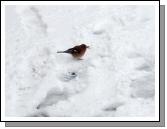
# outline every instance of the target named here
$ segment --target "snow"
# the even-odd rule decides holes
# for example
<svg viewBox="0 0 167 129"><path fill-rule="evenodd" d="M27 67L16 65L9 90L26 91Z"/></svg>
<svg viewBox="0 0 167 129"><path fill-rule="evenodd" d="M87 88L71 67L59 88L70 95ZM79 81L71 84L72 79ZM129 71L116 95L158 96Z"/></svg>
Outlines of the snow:
<svg viewBox="0 0 167 129"><path fill-rule="evenodd" d="M154 92L155 88L154 79L154 46L155 42L154 15L154 6L75 6L65 6L7 6L6 9L6 82L5 90L6 96L6 116L22 116L26 117L30 116L37 117L72 117L76 116L83 117L122 117L135 116L150 117L155 115ZM55 53L60 50L65 50L74 46L84 43L91 47L86 52L82 60L76 60L67 54Z"/></svg>

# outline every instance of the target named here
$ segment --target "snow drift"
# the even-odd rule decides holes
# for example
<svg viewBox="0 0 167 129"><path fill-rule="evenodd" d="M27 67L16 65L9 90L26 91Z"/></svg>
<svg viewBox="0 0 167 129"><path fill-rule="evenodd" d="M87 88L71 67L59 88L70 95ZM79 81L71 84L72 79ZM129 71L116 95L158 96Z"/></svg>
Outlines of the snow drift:
<svg viewBox="0 0 167 129"><path fill-rule="evenodd" d="M133 116L154 116L154 55L155 33L154 26L154 6L6 6L6 84L5 88L6 98L6 116L23 116L45 117L88 116L98 117ZM90 46L82 60L74 60L69 54L57 54L57 50L65 50L69 48L82 43L84 43Z"/></svg>

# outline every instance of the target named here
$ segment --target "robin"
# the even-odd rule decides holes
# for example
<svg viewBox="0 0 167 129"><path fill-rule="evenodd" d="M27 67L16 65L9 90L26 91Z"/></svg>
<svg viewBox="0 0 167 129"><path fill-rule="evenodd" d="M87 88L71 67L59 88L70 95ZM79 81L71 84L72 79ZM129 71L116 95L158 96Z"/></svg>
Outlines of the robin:
<svg viewBox="0 0 167 129"><path fill-rule="evenodd" d="M59 51L56 53L66 53L70 54L76 59L81 59L81 58L85 53L87 48L88 48L90 47L84 44L80 44L82 45L75 46L72 48L70 48L64 51Z"/></svg>

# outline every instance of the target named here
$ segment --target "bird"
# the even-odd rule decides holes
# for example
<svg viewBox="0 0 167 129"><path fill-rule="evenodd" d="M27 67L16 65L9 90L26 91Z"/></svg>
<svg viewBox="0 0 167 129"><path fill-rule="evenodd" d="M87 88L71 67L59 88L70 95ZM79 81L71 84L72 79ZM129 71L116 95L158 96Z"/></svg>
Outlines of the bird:
<svg viewBox="0 0 167 129"><path fill-rule="evenodd" d="M82 44L80 45L75 46L72 48L70 48L64 51L57 51L57 53L66 53L70 54L76 59L81 59L81 57L83 57L85 53L87 48L88 48L90 47L84 44Z"/></svg>

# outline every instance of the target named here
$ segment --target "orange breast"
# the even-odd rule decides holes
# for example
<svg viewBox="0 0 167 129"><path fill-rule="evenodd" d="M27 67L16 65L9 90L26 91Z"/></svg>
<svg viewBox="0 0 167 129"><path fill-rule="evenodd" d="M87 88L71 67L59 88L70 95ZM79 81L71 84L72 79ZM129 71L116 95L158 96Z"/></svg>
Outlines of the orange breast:
<svg viewBox="0 0 167 129"><path fill-rule="evenodd" d="M74 58L81 58L83 55L84 57L84 55L86 51L86 49L81 48L77 50L79 51L77 52L72 54Z"/></svg>

